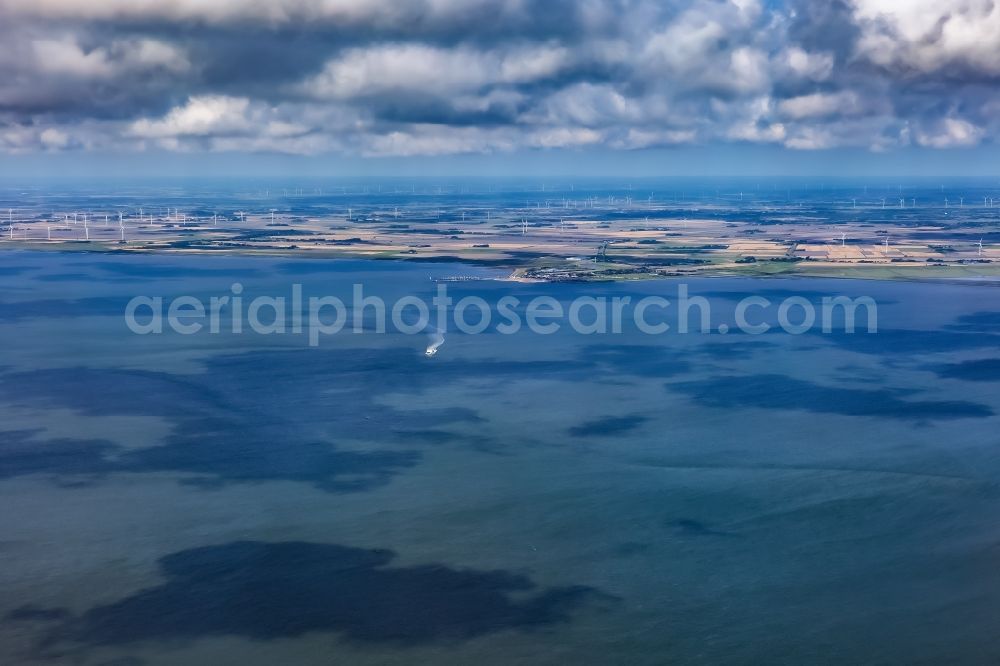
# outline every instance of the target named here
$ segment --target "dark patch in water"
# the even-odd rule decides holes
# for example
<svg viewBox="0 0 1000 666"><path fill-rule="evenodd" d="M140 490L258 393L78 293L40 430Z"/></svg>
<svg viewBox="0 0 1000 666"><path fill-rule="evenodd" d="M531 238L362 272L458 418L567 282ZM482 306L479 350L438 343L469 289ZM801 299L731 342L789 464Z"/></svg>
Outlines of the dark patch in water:
<svg viewBox="0 0 1000 666"><path fill-rule="evenodd" d="M47 282L85 282L94 278L93 276L85 273L53 273L35 276L34 279L38 281Z"/></svg>
<svg viewBox="0 0 1000 666"><path fill-rule="evenodd" d="M1000 359L985 359L983 360L973 360L950 364L928 366L927 369L932 371L942 378L981 382L993 382L1000 381Z"/></svg>
<svg viewBox="0 0 1000 666"><path fill-rule="evenodd" d="M89 316L123 316L129 299L124 297L90 297L78 299L52 299L0 302L0 321L11 322L37 318L73 318Z"/></svg>
<svg viewBox="0 0 1000 666"><path fill-rule="evenodd" d="M868 334L862 325L852 334L837 330L832 334L817 334L850 351L859 353L883 356L888 355L914 355L926 353L940 353L989 348L1000 348L1000 335L971 334L966 332L921 330L880 330L875 334Z"/></svg>
<svg viewBox="0 0 1000 666"><path fill-rule="evenodd" d="M228 279L235 279L260 275L260 271L254 268L231 266L216 268L208 268L185 265L177 265L157 264L145 262L141 263L132 263L103 261L89 264L94 268L111 273L136 278L161 279L203 277L218 277Z"/></svg>
<svg viewBox="0 0 1000 666"><path fill-rule="evenodd" d="M1000 312L986 311L982 311L961 316L953 323L946 326L949 330L974 333L984 333L995 334L1000 332Z"/></svg>
<svg viewBox="0 0 1000 666"><path fill-rule="evenodd" d="M40 266L0 266L0 276L6 277L11 276L17 276L29 271L42 269Z"/></svg>
<svg viewBox="0 0 1000 666"><path fill-rule="evenodd" d="M161 558L160 565L167 582L108 605L95 607L53 629L46 644L62 640L94 646L125 644L140 641L170 641L234 635L257 640L274 640L318 632L333 632L355 641L408 645L465 640L502 631L539 629L571 620L571 613L598 594L590 587L576 586L541 589L530 578L502 570L455 569L442 564L391 567L395 554L388 550L371 550L321 543L241 541L181 551Z"/></svg>
<svg viewBox="0 0 1000 666"><path fill-rule="evenodd" d="M421 455L414 451L341 451L328 441L259 436L247 428L235 426L231 421L206 419L184 425L182 432L165 446L144 449L121 455L120 471L153 472L169 472L199 475L186 483L208 488L220 487L230 483L283 480L307 483L327 492L346 492L366 490L386 483L396 474L418 463Z"/></svg>
<svg viewBox="0 0 1000 666"><path fill-rule="evenodd" d="M770 288L760 282L756 282L757 289L753 291L744 291L736 290L732 291L714 290L705 291L691 290L690 297L704 297L711 301L720 300L730 301L736 303L752 297L762 297L769 300L776 309L780 303L790 298L804 298L816 307L818 313L821 309L824 298L836 298L847 294L830 290ZM876 301L879 307L897 304L898 301L879 297ZM865 319L865 308L860 308L859 321L863 323ZM850 294L848 297L853 299L858 297Z"/></svg>
<svg viewBox="0 0 1000 666"><path fill-rule="evenodd" d="M594 345L583 348L579 357L581 362L598 367L605 365L616 372L641 377L659 378L670 377L690 371L692 367L689 361L683 359L677 350L668 346L638 345Z"/></svg>
<svg viewBox="0 0 1000 666"><path fill-rule="evenodd" d="M414 439L421 442L429 444L444 444L453 442L462 438L458 435L447 431L426 429L427 430L401 431L395 431L395 433L404 439Z"/></svg>
<svg viewBox="0 0 1000 666"><path fill-rule="evenodd" d="M993 415L992 408L982 404L960 401L905 400L916 391L897 389L847 389L825 386L779 374L762 374L758 375L721 377L704 380L666 384L668 390L679 392L706 406L729 409L758 408L784 410L796 410L852 416L866 416L917 421L969 418L985 418Z"/></svg>
<svg viewBox="0 0 1000 666"><path fill-rule="evenodd" d="M606 417L586 422L568 429L570 435L576 437L605 436L621 434L632 431L650 419L640 415L628 415L619 417Z"/></svg>
<svg viewBox="0 0 1000 666"><path fill-rule="evenodd" d="M734 533L718 530L712 528L704 522L693 519L678 519L667 522L667 526L674 529L677 533L683 536L710 536L733 537L740 536Z"/></svg>
<svg viewBox="0 0 1000 666"><path fill-rule="evenodd" d="M137 657L124 656L126 657L114 658L99 663L95 666L143 666L149 662Z"/></svg>
<svg viewBox="0 0 1000 666"><path fill-rule="evenodd" d="M33 474L74 475L101 475L111 470L107 457L120 449L112 443L102 440L82 440L61 438L45 440L36 439L43 430L0 431L0 479Z"/></svg>
<svg viewBox="0 0 1000 666"><path fill-rule="evenodd" d="M60 608L44 608L32 605L26 605L15 609L8 613L5 619L11 621L36 621L47 622L65 620L71 616L70 612L66 609Z"/></svg>
<svg viewBox="0 0 1000 666"><path fill-rule="evenodd" d="M620 556L626 557L648 551L651 547L651 544L636 542L626 542L620 544L614 548L614 553Z"/></svg>
<svg viewBox="0 0 1000 666"><path fill-rule="evenodd" d="M285 480L304 482L331 492L363 490L386 482L395 474L418 463L419 452L378 448L359 451L342 451L335 440L350 435L362 441L378 442L385 429L384 421L420 427L443 418L454 420L474 418L466 411L397 412L370 404L375 395L360 397L352 390L347 398L322 396L322 389L308 380L309 374L299 367L303 382L283 384L280 375L267 387L264 375L255 376L252 361L242 371L189 377L154 372L76 368L17 373L0 376L0 400L36 407L67 407L87 414L158 416L174 425L162 445L139 449L121 449L106 442L59 440L33 441L23 434L12 449L0 448L7 475L42 473L71 475L119 472L169 472L200 477L187 481L209 486L231 483ZM364 420L365 413L380 414L379 420ZM330 379L320 371L312 374L323 382Z"/></svg>
<svg viewBox="0 0 1000 666"><path fill-rule="evenodd" d="M105 440L35 439L36 432L26 431L3 432L0 447L0 478L40 474L58 476L61 488L85 487L92 484L79 481L78 476L99 478L110 473L172 473L192 476L182 479L185 484L207 488L221 487L227 483L247 483L280 480L308 483L328 492L362 491L389 481L393 475L419 462L420 454L412 451L339 451L330 443L317 441L271 442L255 439L252 433L223 422L213 423L206 421L187 423L166 445L136 450L125 450Z"/></svg>
<svg viewBox="0 0 1000 666"><path fill-rule="evenodd" d="M737 359L746 360L756 353L765 350L775 350L780 349L780 345L770 342L758 337L749 340L727 341L720 337L714 337L708 342L699 346L694 353L716 360Z"/></svg>
<svg viewBox="0 0 1000 666"><path fill-rule="evenodd" d="M876 367L872 367L856 364L848 363L837 366L830 378L832 378L847 382L863 382L875 384L879 384L884 378L885 374L883 369Z"/></svg>
<svg viewBox="0 0 1000 666"><path fill-rule="evenodd" d="M344 262L319 260L301 260L299 261L279 263L274 266L275 271L284 275L309 275L329 273L343 273L345 270Z"/></svg>
<svg viewBox="0 0 1000 666"><path fill-rule="evenodd" d="M417 393L471 376L500 378L553 368L575 374L581 369L552 361L539 364L492 361L427 364L420 354L409 349L296 349L220 355L207 360L204 373L188 375L121 369L64 368L0 374L0 401L30 408L69 408L87 415L123 415L160 417L173 426L162 442L137 442L145 448L122 449L107 442L53 441L57 456L37 459L20 451L7 467L8 474L95 475L117 472L186 474L185 482L206 486L288 479L335 492L367 489L384 483L421 460L413 445L439 445L447 442L495 453L502 445L480 438L448 435L448 424L482 422L482 417L472 409L453 407L396 410L381 399L391 393ZM32 441L29 452L40 451L48 443Z"/></svg>

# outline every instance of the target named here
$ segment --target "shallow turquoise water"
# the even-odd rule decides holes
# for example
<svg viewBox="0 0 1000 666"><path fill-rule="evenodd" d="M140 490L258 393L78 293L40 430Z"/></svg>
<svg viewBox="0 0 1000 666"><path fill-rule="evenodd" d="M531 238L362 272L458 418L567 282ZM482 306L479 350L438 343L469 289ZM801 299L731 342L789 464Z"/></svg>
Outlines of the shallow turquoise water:
<svg viewBox="0 0 1000 666"><path fill-rule="evenodd" d="M389 299L412 293L430 299L436 277L492 273L467 267L245 258L2 253L0 399L0 586L0 660L4 663L513 663L843 663L986 662L1000 659L994 620L999 603L1000 506L998 453L1000 290L988 284L931 284L806 280L700 279L689 288L712 301L714 328L743 296L870 295L880 303L878 334L643 335L628 327L619 335L453 333L434 359L424 357L425 336L344 332L311 349L303 336L131 334L123 323L124 304L134 295L222 295L238 280L248 295L284 295L296 281L312 294L350 295L353 282ZM501 298L674 295L677 285L668 281L612 285L533 285L474 281L448 284L454 294Z"/></svg>

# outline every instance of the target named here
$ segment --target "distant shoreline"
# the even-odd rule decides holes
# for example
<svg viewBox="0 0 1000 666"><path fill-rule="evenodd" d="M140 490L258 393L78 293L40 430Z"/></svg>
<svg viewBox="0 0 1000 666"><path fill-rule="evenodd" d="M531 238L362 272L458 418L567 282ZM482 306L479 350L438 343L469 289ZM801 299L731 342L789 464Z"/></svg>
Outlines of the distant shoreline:
<svg viewBox="0 0 1000 666"><path fill-rule="evenodd" d="M502 271L508 274L489 278L478 276L452 276L439 281L470 281L483 280L524 283L640 282L688 278L813 278L921 282L967 282L971 284L1000 284L1000 263L969 265L907 266L850 264L842 266L815 265L810 262L799 262L780 271L754 270L768 266L745 266L738 269L701 267L696 270L663 270L642 272L641 267L621 266L623 272L614 274L584 273L577 277L562 275L547 277L545 273L529 272L521 261L435 255L377 256L341 251L331 248L306 250L285 248L228 248L211 250L184 248L123 247L97 242L72 241L51 243L15 242L0 243L0 251L14 252L18 251L120 255L198 256L271 257L317 261L344 260L434 264L449 264Z"/></svg>

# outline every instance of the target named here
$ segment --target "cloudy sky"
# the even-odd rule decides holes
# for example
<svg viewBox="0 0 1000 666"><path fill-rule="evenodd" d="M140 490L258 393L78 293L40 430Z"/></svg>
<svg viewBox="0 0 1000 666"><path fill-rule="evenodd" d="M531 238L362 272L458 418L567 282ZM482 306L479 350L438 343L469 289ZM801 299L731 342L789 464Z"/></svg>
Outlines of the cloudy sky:
<svg viewBox="0 0 1000 666"><path fill-rule="evenodd" d="M45 164L117 157L130 165L154 156L168 164L221 164L220 159L259 160L261 164L321 163L450 164L472 169L493 163L513 168L527 157L555 170L585 163L658 165L750 172L758 160L768 160L770 172L801 164L911 164L918 155L926 170L946 171L962 164L991 168L1000 117L1000 3L990 0L185 0L0 0L0 159L8 172L12 163Z"/></svg>

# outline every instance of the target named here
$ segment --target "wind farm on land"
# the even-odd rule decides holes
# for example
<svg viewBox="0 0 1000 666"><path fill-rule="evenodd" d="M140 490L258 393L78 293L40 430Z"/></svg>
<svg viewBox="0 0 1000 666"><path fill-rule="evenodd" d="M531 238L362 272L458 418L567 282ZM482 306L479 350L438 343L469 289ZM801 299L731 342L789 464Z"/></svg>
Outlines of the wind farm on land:
<svg viewBox="0 0 1000 666"><path fill-rule="evenodd" d="M951 194L927 188L888 196L812 189L799 192L640 192L631 188L475 192L457 188L375 190L368 186L354 190L291 189L255 191L238 195L183 194L128 196L109 194L52 201L37 195L11 201L21 205L8 208L2 241L20 246L136 252L251 253L475 263L509 269L514 279L552 281L638 278L698 274L818 274L869 277L922 277L1000 274L1000 207L992 192Z"/></svg>

